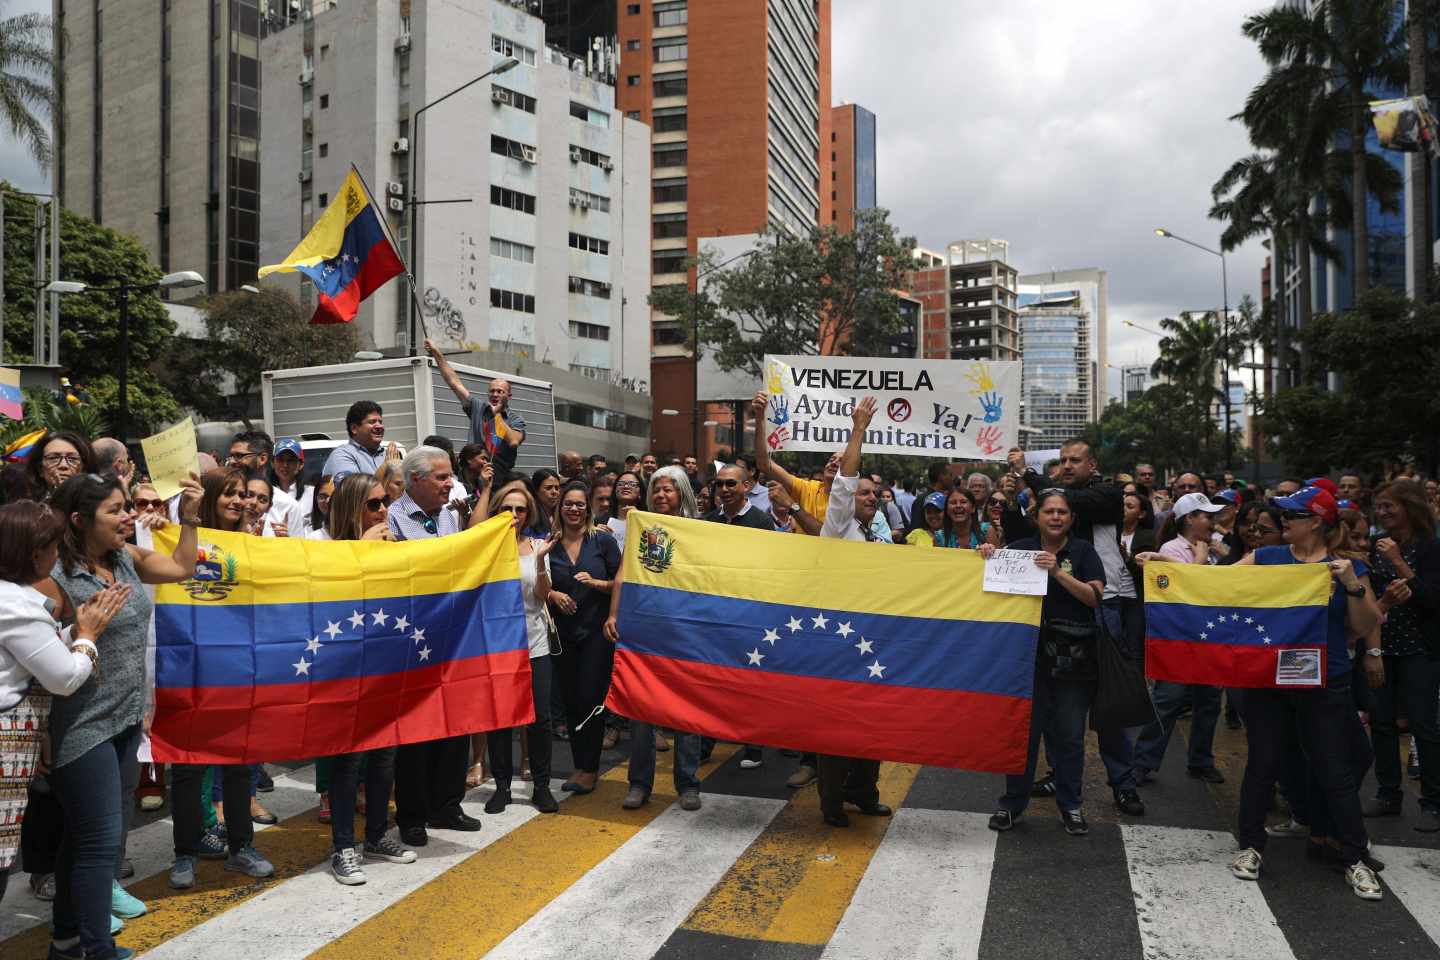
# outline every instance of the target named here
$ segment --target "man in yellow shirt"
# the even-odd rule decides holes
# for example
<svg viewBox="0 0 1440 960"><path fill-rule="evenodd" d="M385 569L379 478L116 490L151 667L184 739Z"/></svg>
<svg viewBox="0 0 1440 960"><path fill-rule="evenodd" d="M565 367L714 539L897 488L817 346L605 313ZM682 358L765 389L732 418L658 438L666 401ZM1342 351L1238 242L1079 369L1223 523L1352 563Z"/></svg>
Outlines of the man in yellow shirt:
<svg viewBox="0 0 1440 960"><path fill-rule="evenodd" d="M839 467L840 454L833 454L826 463L823 473L824 480L812 480L795 476L770 459L765 439L763 426L768 399L765 393L758 391L750 406L756 422L754 448L757 471L783 490L794 503L790 513L795 519L794 532L818 537L828 505L831 486Z"/></svg>

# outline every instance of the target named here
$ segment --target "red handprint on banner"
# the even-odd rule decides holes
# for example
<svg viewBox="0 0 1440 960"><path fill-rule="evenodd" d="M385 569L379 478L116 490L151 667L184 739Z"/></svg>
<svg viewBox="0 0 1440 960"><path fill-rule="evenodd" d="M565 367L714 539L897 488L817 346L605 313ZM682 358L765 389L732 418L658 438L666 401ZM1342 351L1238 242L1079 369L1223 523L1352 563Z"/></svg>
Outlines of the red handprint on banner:
<svg viewBox="0 0 1440 960"><path fill-rule="evenodd" d="M777 450L790 438L790 432L788 427L781 426L771 432L767 438L767 443L772 450Z"/></svg>
<svg viewBox="0 0 1440 960"><path fill-rule="evenodd" d="M1003 436L1000 427L990 426L982 429L976 436L976 446L987 455L992 454L1001 449L1003 445Z"/></svg>

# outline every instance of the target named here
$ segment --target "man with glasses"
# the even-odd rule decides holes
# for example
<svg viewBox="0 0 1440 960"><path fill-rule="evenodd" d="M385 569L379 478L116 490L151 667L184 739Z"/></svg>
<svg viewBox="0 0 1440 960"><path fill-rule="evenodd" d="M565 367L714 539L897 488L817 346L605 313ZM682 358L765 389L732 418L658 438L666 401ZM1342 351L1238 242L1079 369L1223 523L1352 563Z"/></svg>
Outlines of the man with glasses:
<svg viewBox="0 0 1440 960"><path fill-rule="evenodd" d="M1204 493L1203 479L1196 473L1192 472L1183 472L1171 483L1170 498L1172 504L1179 501L1181 497L1193 493ZM1158 536L1173 512L1173 506L1164 510L1157 510L1155 518L1155 530Z"/></svg>
<svg viewBox="0 0 1440 960"><path fill-rule="evenodd" d="M262 431L245 431L234 435L228 452L227 465L241 468L265 477L270 466L274 445L270 436ZM275 536L274 526L282 524L287 536L300 536L304 532L305 515L300 503L292 496L277 486L273 486L272 500L265 512L265 535Z"/></svg>
<svg viewBox="0 0 1440 960"><path fill-rule="evenodd" d="M1137 463L1134 471L1135 481L1138 486L1144 487L1147 494L1155 490L1155 483L1156 479L1154 466L1147 463Z"/></svg>

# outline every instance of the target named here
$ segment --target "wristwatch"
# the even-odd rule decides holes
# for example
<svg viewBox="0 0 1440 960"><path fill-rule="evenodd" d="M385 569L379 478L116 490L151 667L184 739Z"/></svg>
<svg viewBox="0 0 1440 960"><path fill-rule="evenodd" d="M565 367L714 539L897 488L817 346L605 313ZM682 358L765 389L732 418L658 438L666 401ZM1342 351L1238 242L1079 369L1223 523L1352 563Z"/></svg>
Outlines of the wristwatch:
<svg viewBox="0 0 1440 960"><path fill-rule="evenodd" d="M1383 652L1381 648L1378 647L1374 648L1366 648L1364 652L1366 656L1377 657L1383 657Z"/></svg>
<svg viewBox="0 0 1440 960"><path fill-rule="evenodd" d="M1344 587L1345 593L1349 596L1359 598L1365 596L1365 589L1363 584L1359 584L1354 588Z"/></svg>

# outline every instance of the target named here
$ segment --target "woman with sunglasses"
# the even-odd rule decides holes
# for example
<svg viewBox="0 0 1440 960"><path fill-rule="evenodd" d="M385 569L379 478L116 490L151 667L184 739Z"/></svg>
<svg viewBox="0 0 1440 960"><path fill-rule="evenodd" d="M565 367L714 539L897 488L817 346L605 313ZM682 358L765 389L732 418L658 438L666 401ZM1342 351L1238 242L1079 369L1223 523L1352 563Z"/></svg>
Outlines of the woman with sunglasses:
<svg viewBox="0 0 1440 960"><path fill-rule="evenodd" d="M1379 900L1384 895L1373 868L1366 861L1368 843L1359 796L1358 764L1352 728L1356 719L1347 636L1369 637L1379 622L1379 611L1369 585L1367 564L1338 556L1346 544L1346 532L1339 522L1339 509L1333 496L1323 488L1309 487L1273 502L1281 509L1285 546L1261 547L1241 560L1240 565L1325 564L1333 581L1326 621L1322 687L1246 690L1242 706L1248 753L1240 800L1238 835L1241 849L1231 862L1231 873L1241 880L1258 880L1266 838L1265 821L1285 751L1285 732L1291 708L1299 728L1299 740L1310 766L1312 838L1326 838L1330 852L1344 868L1346 882L1360 899Z"/></svg>
<svg viewBox="0 0 1440 960"><path fill-rule="evenodd" d="M124 604L109 623L92 678L72 695L53 702L51 716L51 784L65 814L65 836L57 869L51 957L129 957L132 952L114 947L111 910L118 905L131 917L145 912L144 905L114 884L126 842L123 806L138 779L137 750L145 706L146 676L145 658L153 603L141 585L178 582L193 576L197 550L194 511L201 489L193 477L183 482L180 503L186 521L173 554L167 555L128 544L135 523L120 480L89 473L70 477L53 492L52 505L66 520L52 576L37 587L57 605L61 620L76 620L76 611L93 598L118 585L129 589ZM200 799L196 795L192 807L199 816Z"/></svg>
<svg viewBox="0 0 1440 960"><path fill-rule="evenodd" d="M1253 500L1243 505L1237 517L1236 525L1241 535L1241 553L1236 562L1263 546L1278 546L1283 544L1282 521L1280 510L1263 501Z"/></svg>
<svg viewBox="0 0 1440 960"><path fill-rule="evenodd" d="M84 473L96 473L96 460L88 441L79 434L67 431L46 434L34 446L25 461L24 472L27 499L46 501L62 483L71 477Z"/></svg>
<svg viewBox="0 0 1440 960"><path fill-rule="evenodd" d="M535 539L527 534L530 515L536 511L536 504L523 482L517 480L497 491L490 504L490 514L509 513L520 559L520 576L526 623L535 717L523 730L533 784L531 803L542 813L558 812L558 804L550 789L552 743L549 712L553 669L548 631L544 610L550 590L550 570L547 556L558 542L557 538ZM490 769L495 780L495 791L484 806L486 814L500 814L512 801L511 787L514 767L512 749L513 729L491 730L486 736Z"/></svg>
<svg viewBox="0 0 1440 960"><path fill-rule="evenodd" d="M196 764L172 764L171 769L175 860L169 876L169 885L175 889L187 889L195 885L196 861L198 857L214 858L209 847L202 848L202 837L205 831L201 784L208 766ZM274 867L252 844L254 830L251 818L252 768L243 764L219 765L225 831L229 854L224 868L259 879L273 875ZM246 532L247 472L241 468L229 467L207 473L202 481L203 493L198 510L192 513L182 512L182 521L215 530L242 533ZM195 573L192 562L187 578Z"/></svg>
<svg viewBox="0 0 1440 960"><path fill-rule="evenodd" d="M588 489L582 481L571 481L562 489L559 501L558 547L549 554L552 586L547 599L557 614L555 618L562 650L556 662L564 695L575 773L560 789L580 794L594 792L605 726L599 717L608 691L613 663L613 646L602 634L614 579L620 567L621 553L614 537L594 526L590 519Z"/></svg>
<svg viewBox="0 0 1440 960"><path fill-rule="evenodd" d="M622 552L624 548L627 520L629 513L641 505L642 493L642 480L638 472L626 470L618 475L614 485L614 497L611 517L605 525L612 532Z"/></svg>

